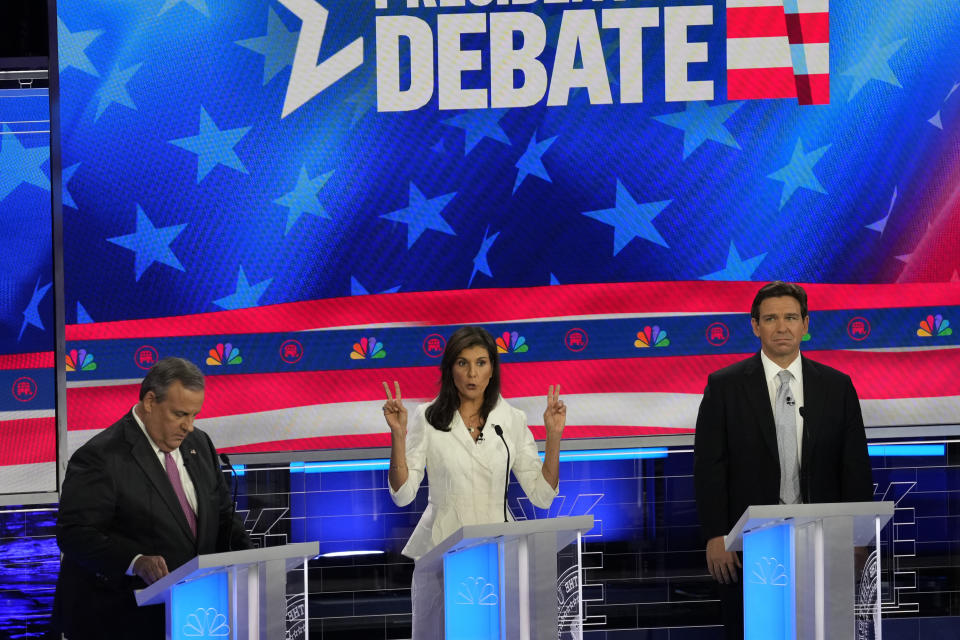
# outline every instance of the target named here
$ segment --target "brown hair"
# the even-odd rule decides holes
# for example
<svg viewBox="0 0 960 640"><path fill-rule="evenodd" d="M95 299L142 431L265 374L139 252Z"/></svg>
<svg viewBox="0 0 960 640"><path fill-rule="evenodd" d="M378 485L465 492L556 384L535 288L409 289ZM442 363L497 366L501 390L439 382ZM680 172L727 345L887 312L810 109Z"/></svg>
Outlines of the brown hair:
<svg viewBox="0 0 960 640"><path fill-rule="evenodd" d="M763 300L767 298L789 296L794 298L798 301L801 311L801 318L806 318L808 314L807 295L805 291L800 285L778 281L774 281L763 286L757 293L753 301L751 308L751 317L756 320L759 320L759 308Z"/></svg>

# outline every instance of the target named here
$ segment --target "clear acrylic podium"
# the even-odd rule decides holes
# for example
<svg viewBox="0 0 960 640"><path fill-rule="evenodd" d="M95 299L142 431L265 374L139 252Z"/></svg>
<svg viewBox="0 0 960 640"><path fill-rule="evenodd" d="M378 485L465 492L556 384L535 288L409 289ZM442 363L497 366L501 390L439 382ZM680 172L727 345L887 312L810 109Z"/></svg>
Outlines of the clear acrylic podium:
<svg viewBox="0 0 960 640"><path fill-rule="evenodd" d="M158 581L135 593L138 606L161 604L166 608L166 639L218 637L236 639L308 638L308 613L306 597L306 561L318 554L319 544L314 541L273 547L219 553L197 556ZM302 583L298 586L288 582L288 573L296 569L303 564Z"/></svg>
<svg viewBox="0 0 960 640"><path fill-rule="evenodd" d="M595 519L591 515L463 526L418 560L414 576L414 640L506 639L557 640L560 618L567 616L577 629L583 613L580 609L580 568L563 573L562 584L558 584L558 553L575 542L579 551L580 536L593 528ZM560 592L569 595L569 607L559 596Z"/></svg>
<svg viewBox="0 0 960 640"><path fill-rule="evenodd" d="M842 640L879 637L881 602L879 555L880 530L893 516L894 502L855 502L811 504L750 506L724 540L728 551L743 550L744 630L746 640L763 639Z"/></svg>

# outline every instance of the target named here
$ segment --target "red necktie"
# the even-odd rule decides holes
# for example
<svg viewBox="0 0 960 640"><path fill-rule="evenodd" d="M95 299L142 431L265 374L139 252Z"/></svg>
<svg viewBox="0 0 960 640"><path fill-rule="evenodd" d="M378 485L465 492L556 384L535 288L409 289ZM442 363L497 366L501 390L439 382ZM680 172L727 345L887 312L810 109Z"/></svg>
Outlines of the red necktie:
<svg viewBox="0 0 960 640"><path fill-rule="evenodd" d="M166 471L168 477L175 492L194 537L196 537L196 517L188 502L185 492L182 485L177 464L170 452L164 452Z"/></svg>

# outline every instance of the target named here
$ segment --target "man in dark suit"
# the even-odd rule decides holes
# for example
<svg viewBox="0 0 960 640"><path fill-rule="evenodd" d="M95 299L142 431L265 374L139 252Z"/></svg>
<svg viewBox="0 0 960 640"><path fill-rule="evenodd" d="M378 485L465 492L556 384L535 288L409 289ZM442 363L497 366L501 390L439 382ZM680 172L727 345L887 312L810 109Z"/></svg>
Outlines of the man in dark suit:
<svg viewBox="0 0 960 640"><path fill-rule="evenodd" d="M197 555L252 547L249 539L234 511L227 486L219 467L216 451L208 435L193 426L204 400L204 377L194 364L179 358L165 358L151 368L141 385L138 403L125 416L78 449L70 459L62 489L56 538L63 554L55 604L55 619L69 640L93 638L164 638L163 606L137 607L133 591L151 584Z"/></svg>
<svg viewBox="0 0 960 640"><path fill-rule="evenodd" d="M710 374L700 407L695 433L694 476L697 509L706 545L706 561L711 576L719 582L723 616L728 638L743 638L743 604L739 554L725 551L723 540L749 505L788 503L816 503L872 500L873 484L863 421L856 391L848 375L800 355L800 345L809 323L806 293L800 286L777 281L766 285L757 292L751 308L751 325L762 346L759 354Z"/></svg>

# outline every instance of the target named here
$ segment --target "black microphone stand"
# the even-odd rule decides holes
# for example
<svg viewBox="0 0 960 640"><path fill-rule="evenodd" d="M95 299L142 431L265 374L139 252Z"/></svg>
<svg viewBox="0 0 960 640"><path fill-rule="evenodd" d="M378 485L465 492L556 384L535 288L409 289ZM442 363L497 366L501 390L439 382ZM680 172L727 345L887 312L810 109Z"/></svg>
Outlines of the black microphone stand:
<svg viewBox="0 0 960 640"><path fill-rule="evenodd" d="M504 492L503 506L504 514L504 523L510 522L507 515L507 498L509 482L510 466L510 450L505 440L501 426L495 424L493 427L496 433L503 442L507 452L507 463L505 475Z"/></svg>

